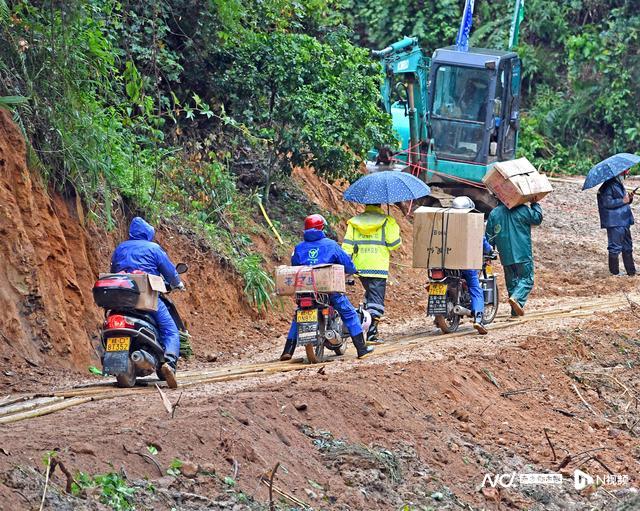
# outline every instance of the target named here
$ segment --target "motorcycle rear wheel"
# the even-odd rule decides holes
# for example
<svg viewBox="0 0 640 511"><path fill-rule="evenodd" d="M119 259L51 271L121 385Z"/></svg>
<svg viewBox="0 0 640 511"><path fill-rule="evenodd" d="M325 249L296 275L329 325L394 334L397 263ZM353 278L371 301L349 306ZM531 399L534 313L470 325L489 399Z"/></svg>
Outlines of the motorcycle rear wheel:
<svg viewBox="0 0 640 511"><path fill-rule="evenodd" d="M316 346L309 344L305 345L305 349L307 357L310 363L314 364L319 363L324 361L324 343L321 343Z"/></svg>
<svg viewBox="0 0 640 511"><path fill-rule="evenodd" d="M440 315L435 315L435 322L438 328L445 334L456 332L458 330L460 322L460 316L456 314L452 313L448 316Z"/></svg>
<svg viewBox="0 0 640 511"><path fill-rule="evenodd" d="M129 372L116 375L117 386L121 388L130 388L135 386L136 382L135 368L133 364L129 363Z"/></svg>

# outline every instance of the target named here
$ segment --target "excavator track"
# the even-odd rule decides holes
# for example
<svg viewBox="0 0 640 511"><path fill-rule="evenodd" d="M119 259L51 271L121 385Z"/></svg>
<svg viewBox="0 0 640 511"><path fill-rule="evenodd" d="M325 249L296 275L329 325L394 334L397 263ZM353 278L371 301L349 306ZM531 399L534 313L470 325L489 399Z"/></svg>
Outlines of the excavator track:
<svg viewBox="0 0 640 511"><path fill-rule="evenodd" d="M153 379L141 380L145 385L129 389L119 389L114 384L92 383L54 392L22 395L11 395L0 398L0 424L7 424L49 414L95 401L156 392L155 383L165 384ZM319 363L311 365L305 364L303 358L296 358L286 362L261 362L208 369L202 369L179 372L178 377L179 388L183 389L201 385L303 370L312 367L314 371L330 362ZM528 312L528 314L515 320L504 314L497 317L495 322L490 326L489 331L513 328L528 322L546 321L562 318L586 318L597 312L612 312L628 305L629 301L628 296L609 296L576 304L562 305L544 310ZM397 352L411 349L430 340L441 340L477 334L474 330L441 335L432 329L402 337L398 341L376 347L375 355L370 360Z"/></svg>

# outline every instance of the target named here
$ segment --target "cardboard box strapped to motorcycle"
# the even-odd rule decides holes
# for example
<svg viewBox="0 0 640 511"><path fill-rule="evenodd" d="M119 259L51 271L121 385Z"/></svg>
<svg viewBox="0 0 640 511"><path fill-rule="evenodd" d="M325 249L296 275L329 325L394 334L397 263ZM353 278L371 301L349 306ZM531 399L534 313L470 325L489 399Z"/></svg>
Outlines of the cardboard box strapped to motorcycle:
<svg viewBox="0 0 640 511"><path fill-rule="evenodd" d="M469 209L460 209L425 207L420 207L414 213L413 262L413 268L420 268L473 269L481 269L483 264L483 254L484 216Z"/></svg>
<svg viewBox="0 0 640 511"><path fill-rule="evenodd" d="M538 202L553 190L548 178L544 174L540 174L534 166L525 158L520 158L512 161L497 162L487 173L483 179L483 183L496 195L498 199L510 209L529 202Z"/></svg>
<svg viewBox="0 0 640 511"><path fill-rule="evenodd" d="M157 311L159 294L167 292L166 286L162 277L144 273L101 273L93 289L94 300L98 306L109 309L114 308L129 308L151 312Z"/></svg>
<svg viewBox="0 0 640 511"><path fill-rule="evenodd" d="M291 296L297 293L312 292L324 293L341 292L345 292L345 280L344 267L341 265L323 264L325 265L305 266L278 266L275 273L276 279L276 294L280 296Z"/></svg>

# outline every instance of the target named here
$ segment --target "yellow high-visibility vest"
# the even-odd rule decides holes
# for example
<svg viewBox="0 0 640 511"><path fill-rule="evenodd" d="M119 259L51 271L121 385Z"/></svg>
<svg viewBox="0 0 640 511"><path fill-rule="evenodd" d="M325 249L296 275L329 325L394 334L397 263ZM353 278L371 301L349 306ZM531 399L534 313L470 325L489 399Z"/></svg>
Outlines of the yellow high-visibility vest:
<svg viewBox="0 0 640 511"><path fill-rule="evenodd" d="M347 230L343 242L342 247L352 258L359 274L365 277L387 278L389 273L390 251L397 249L401 244L400 229L394 218L384 213L381 207L372 205L367 205L364 213L351 218L348 222Z"/></svg>

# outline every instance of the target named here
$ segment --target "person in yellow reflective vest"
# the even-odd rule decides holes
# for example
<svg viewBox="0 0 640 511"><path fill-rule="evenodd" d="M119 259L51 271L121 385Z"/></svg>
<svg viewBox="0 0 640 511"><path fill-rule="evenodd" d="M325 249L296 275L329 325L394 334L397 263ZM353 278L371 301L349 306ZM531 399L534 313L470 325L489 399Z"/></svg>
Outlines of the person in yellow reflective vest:
<svg viewBox="0 0 640 511"><path fill-rule="evenodd" d="M371 314L372 322L367 334L367 343L380 344L384 342L379 336L378 329L378 324L385 311L384 305L387 280L389 273L390 252L400 247L401 243L400 229L395 219L385 214L380 205L367 205L364 212L354 217L349 220L342 248L352 257L365 291L365 308Z"/></svg>

